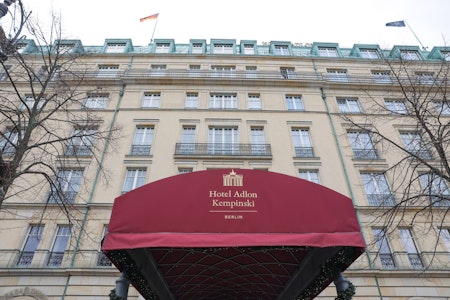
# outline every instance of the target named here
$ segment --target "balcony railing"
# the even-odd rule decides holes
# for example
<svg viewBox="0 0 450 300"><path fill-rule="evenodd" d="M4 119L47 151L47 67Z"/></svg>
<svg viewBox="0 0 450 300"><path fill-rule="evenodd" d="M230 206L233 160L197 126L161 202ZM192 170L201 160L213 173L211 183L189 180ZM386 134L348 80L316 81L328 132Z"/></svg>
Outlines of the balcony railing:
<svg viewBox="0 0 450 300"><path fill-rule="evenodd" d="M61 194L56 191L51 191L48 199L48 203L64 203L73 204L75 200L77 193L78 192L70 192L66 191Z"/></svg>
<svg viewBox="0 0 450 300"><path fill-rule="evenodd" d="M151 145L132 145L130 153L130 155L139 156L146 156L150 155L151 149Z"/></svg>
<svg viewBox="0 0 450 300"><path fill-rule="evenodd" d="M106 266L111 266L112 264L108 257L103 253L101 252L98 253L97 266L108 267Z"/></svg>
<svg viewBox="0 0 450 300"><path fill-rule="evenodd" d="M64 252L51 252L49 255L49 260L48 258L47 266L52 267L57 267L61 266L64 255Z"/></svg>
<svg viewBox="0 0 450 300"><path fill-rule="evenodd" d="M20 253L16 264L17 267L27 267L31 265L34 256L34 252L30 252L24 251Z"/></svg>
<svg viewBox="0 0 450 300"><path fill-rule="evenodd" d="M295 157L302 158L314 157L313 147L295 147Z"/></svg>
<svg viewBox="0 0 450 300"><path fill-rule="evenodd" d="M388 253L380 253L379 256L380 261L383 269L395 269L396 267L396 265L393 257L392 254Z"/></svg>
<svg viewBox="0 0 450 300"><path fill-rule="evenodd" d="M412 268L417 269L423 269L424 267L421 257L418 253L408 253L407 255L410 263L412 267Z"/></svg>
<svg viewBox="0 0 450 300"><path fill-rule="evenodd" d="M378 156L376 150L372 149L353 149L354 158L360 160L371 160L378 159Z"/></svg>
<svg viewBox="0 0 450 300"><path fill-rule="evenodd" d="M66 150L65 155L70 156L87 156L91 155L91 149L89 146L83 145L68 145Z"/></svg>
<svg viewBox="0 0 450 300"><path fill-rule="evenodd" d="M367 194L368 201L370 206L394 206L395 204L395 199L393 195L391 194Z"/></svg>
<svg viewBox="0 0 450 300"><path fill-rule="evenodd" d="M175 155L200 156L271 156L271 144L253 144L231 143L177 143L175 150Z"/></svg>

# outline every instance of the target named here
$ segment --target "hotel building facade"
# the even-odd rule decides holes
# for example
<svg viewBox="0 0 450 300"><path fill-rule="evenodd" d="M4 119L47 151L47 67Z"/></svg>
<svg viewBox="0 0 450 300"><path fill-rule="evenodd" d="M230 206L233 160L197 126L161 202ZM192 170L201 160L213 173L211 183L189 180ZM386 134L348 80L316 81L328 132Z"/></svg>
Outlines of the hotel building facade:
<svg viewBox="0 0 450 300"><path fill-rule="evenodd" d="M376 214L398 201L394 192L390 193L391 178L382 173L395 164L397 159L395 151L382 151L381 146L373 142L370 135L358 132L347 119L349 115L360 122L376 116L377 120L387 119L380 126L389 138L401 144L411 137L411 131L402 129L414 127L401 112L407 108L402 101L404 95L398 89L384 58L410 63L410 67L428 71L417 75L427 78L442 67L450 53L444 46L425 51L415 46L395 46L391 49L382 49L377 45L356 44L351 48L342 48L336 43L297 44L285 41L273 41L260 44L252 40L237 41L232 39L191 40L188 44L177 44L172 39L158 39L146 46L134 46L130 39L107 39L102 46L84 46L80 40L61 40L54 44L66 47L67 55L81 54L74 70L83 70L84 80L78 88L84 101L72 111L92 110L103 119L99 125L105 128L120 127L121 138L98 149L102 167L110 175L103 180L97 176L98 167L91 167L90 149L77 159L76 168L63 163L67 177L67 191L71 193L73 217L79 221L75 227L61 211L50 190L39 190L26 197L13 197L5 201L0 212L0 300L46 299L57 300L106 299L120 274L100 251L100 243L107 229L114 199L122 194L145 184L179 174L212 169L260 169L302 178L327 187L352 199L368 250L344 273L356 287L355 299L426 300L450 300L450 217L424 219L433 232L423 236L421 224L388 229L376 222ZM24 40L19 48L23 56L33 60L39 66L39 56L34 56L38 48L33 40ZM373 104L374 99L398 115L394 118L379 113ZM317 299L335 299L336 291L332 284L319 295ZM60 161L67 161L72 156L62 143ZM450 121L450 108L441 110L442 120ZM143 299L131 286L128 299ZM1 90L11 88L8 79L0 82ZM445 205L434 208L438 214L449 209ZM23 86L23 96L30 92ZM446 186L442 193L450 192Z"/></svg>

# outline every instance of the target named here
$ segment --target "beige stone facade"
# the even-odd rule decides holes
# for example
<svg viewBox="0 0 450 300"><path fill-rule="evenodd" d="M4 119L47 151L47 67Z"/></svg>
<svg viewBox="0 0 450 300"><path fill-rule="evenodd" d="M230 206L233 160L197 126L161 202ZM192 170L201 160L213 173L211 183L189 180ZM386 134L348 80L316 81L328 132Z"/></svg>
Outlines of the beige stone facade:
<svg viewBox="0 0 450 300"><path fill-rule="evenodd" d="M260 46L253 41L218 40L194 40L189 44L178 45L172 40L157 40L149 46L132 46L130 40L107 40L103 46L84 48L90 54L82 57L78 68L88 68L89 74L80 89L86 93L94 88L107 97L106 105L95 112L103 118L102 126L119 125L122 129L119 141L98 150L106 152L102 164L109 175L106 179L96 177L97 168L90 167L90 157L83 157L85 179L76 196L73 216L83 228L71 231L61 262L48 266L59 227L70 224L57 205L47 205L49 190L40 190L21 198L11 198L4 203L0 215L0 299L11 300L40 299L57 300L106 299L120 273L100 256L100 242L109 219L114 198L142 183L150 183L179 173L220 168L262 169L294 176L302 176L352 198L369 250L344 273L358 287L354 299L427 300L450 300L450 240L415 234L422 228L410 228L423 268L412 265L398 233L389 238L389 244L394 266L383 265L373 244L374 217L379 208L369 203L361 173L383 171L395 162L395 153L379 153L377 159L362 159L355 156L347 135L351 127L342 116L342 104L360 120L375 114L368 98L402 98L391 91L392 83L375 81L373 70L383 70L382 60L370 55L387 55L396 49L381 50L375 45L355 45L351 50L334 44L295 45L287 42L273 42ZM39 241L29 261L19 262L32 227L42 223ZM381 126L400 142L398 127L407 126L402 120L389 118ZM441 63L429 52L414 48L421 56L420 64L438 68ZM337 292L332 284L317 298L334 299ZM125 44L123 53L108 53L108 44ZM450 229L450 219L447 215L443 222L432 227ZM131 287L128 299L142 299ZM7 82L0 82L0 89L8 88ZM111 73L102 76L102 70L109 69Z"/></svg>

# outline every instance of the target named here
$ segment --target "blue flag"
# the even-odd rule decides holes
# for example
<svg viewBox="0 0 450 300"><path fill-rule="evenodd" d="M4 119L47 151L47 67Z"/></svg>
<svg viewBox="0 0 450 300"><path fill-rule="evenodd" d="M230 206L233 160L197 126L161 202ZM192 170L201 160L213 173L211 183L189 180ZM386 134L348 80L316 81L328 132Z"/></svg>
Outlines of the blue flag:
<svg viewBox="0 0 450 300"><path fill-rule="evenodd" d="M386 23L386 26L397 27L405 27L405 22L403 21L394 21L396 22L392 22Z"/></svg>

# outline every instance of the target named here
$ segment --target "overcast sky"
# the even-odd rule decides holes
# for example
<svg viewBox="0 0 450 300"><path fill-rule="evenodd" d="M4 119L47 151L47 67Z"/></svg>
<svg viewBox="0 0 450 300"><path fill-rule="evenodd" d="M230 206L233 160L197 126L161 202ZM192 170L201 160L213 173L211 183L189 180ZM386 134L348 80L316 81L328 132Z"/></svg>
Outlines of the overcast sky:
<svg viewBox="0 0 450 300"><path fill-rule="evenodd" d="M339 43L340 47L351 47L356 43L378 44L383 48L390 48L394 45L420 45L412 31L414 32L422 44L430 49L434 46L450 45L450 0L322 0L318 1L286 0L265 1L259 0L131 0L127 1L109 0L21 0L41 21L46 21L49 9L62 14L63 38L82 39L83 45L102 45L106 38L131 38L134 45L146 45L150 42L155 25L154 39L167 38L174 39L176 43L188 43L190 39L221 39L256 40L260 43L274 41L288 41L301 43L324 42ZM385 27L386 22L405 20L411 28ZM139 19L159 12L157 23L153 20L140 23Z"/></svg>

